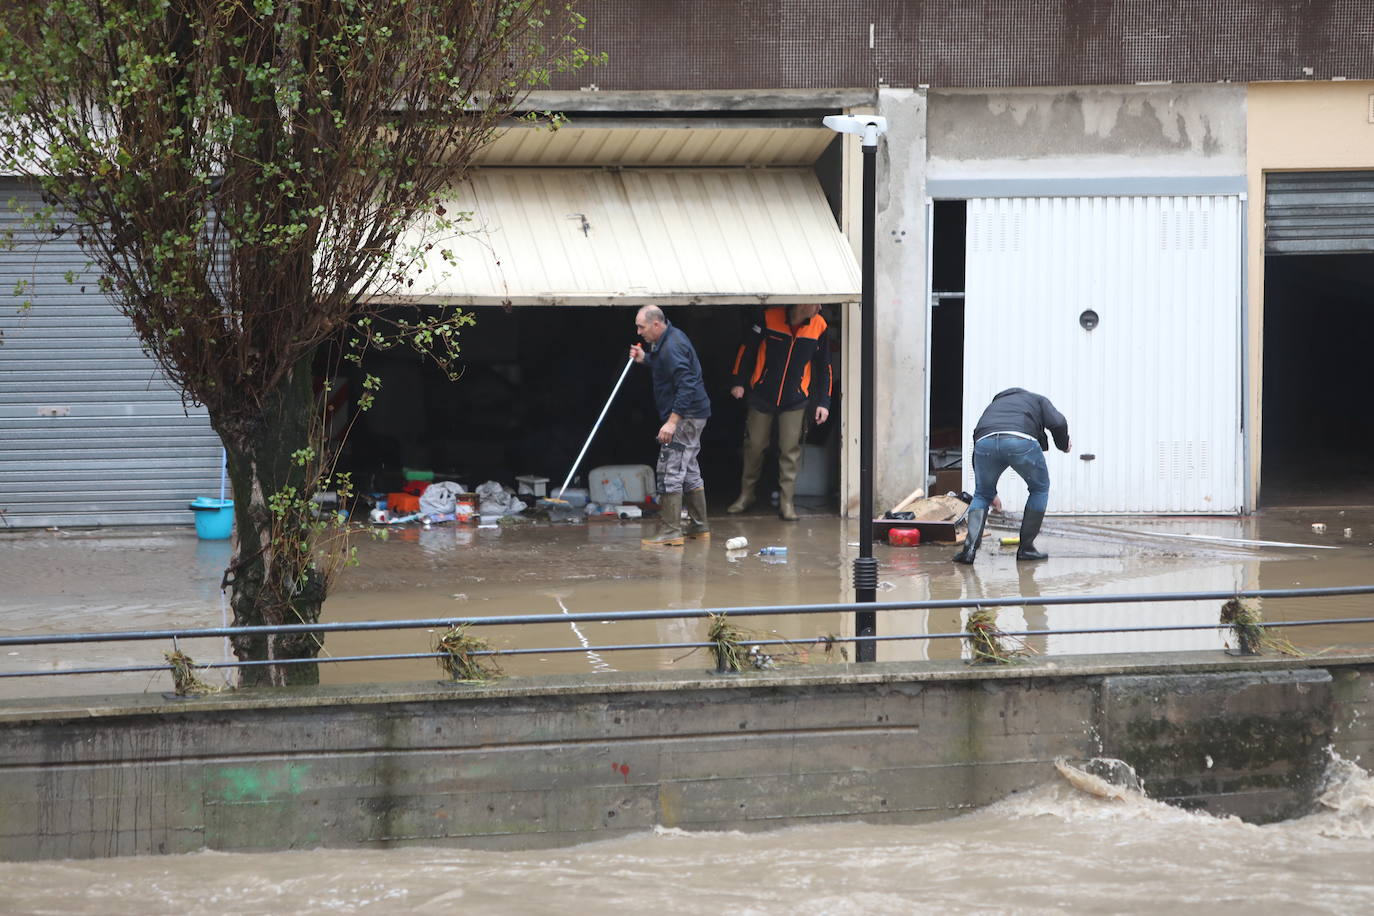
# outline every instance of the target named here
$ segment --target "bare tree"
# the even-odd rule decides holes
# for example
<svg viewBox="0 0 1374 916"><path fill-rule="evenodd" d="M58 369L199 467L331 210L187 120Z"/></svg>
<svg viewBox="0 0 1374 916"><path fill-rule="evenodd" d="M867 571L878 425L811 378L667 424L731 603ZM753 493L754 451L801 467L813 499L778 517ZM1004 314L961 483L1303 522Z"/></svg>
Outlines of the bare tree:
<svg viewBox="0 0 1374 916"><path fill-rule="evenodd" d="M583 66L591 57L574 40L582 18L560 0L417 0L7 0L0 9L0 86L6 117L0 128L0 166L37 178L60 226L75 231L106 286L151 355L191 402L203 404L226 449L236 503L236 553L229 572L235 626L318 622L331 571L345 554L309 501L316 486L347 484L329 478L334 456L321 432L321 397L312 384L312 361L321 346L342 340L353 349L404 342L447 362L457 353L457 330L468 317L450 309L429 309L414 321L385 324L385 294L405 285L418 260L441 255L412 232L419 221L442 231L455 217L436 203L445 189L463 180L474 154L552 71ZM239 659L314 658L320 646L315 633L235 639ZM243 668L242 684L317 681L315 664Z"/></svg>

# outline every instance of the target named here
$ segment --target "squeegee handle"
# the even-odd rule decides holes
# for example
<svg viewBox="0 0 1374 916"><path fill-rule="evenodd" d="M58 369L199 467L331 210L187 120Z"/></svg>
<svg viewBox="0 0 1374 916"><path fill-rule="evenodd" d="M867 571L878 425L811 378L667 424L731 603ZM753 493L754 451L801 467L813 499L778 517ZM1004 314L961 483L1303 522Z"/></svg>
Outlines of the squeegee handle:
<svg viewBox="0 0 1374 916"><path fill-rule="evenodd" d="M597 432L622 383L634 361L633 359L628 359L623 370L584 444L557 493L557 498L561 498Z"/></svg>

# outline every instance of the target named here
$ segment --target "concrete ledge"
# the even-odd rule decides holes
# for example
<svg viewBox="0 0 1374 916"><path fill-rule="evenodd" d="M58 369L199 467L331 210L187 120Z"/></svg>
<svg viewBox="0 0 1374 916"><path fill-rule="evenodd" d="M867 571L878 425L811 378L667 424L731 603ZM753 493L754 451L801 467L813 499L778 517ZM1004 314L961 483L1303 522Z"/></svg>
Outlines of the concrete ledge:
<svg viewBox="0 0 1374 916"><path fill-rule="evenodd" d="M749 671L734 675L687 671L624 672L497 679L482 685L441 681L279 689L263 688L184 698L152 693L0 700L0 725L51 719L136 715L201 708L228 710L371 704L381 702L412 702L628 692L649 693L687 689L730 690L769 687L824 687L844 684L1015 679L1268 670L1323 669L1356 671L1374 665L1374 650L1309 658L1281 656L1238 657L1222 652L1120 653L1020 659L1009 665L974 665L961 661L938 661L790 666L770 671Z"/></svg>
<svg viewBox="0 0 1374 916"><path fill-rule="evenodd" d="M1038 659L996 668L951 662L800 667L736 676L668 672L505 680L485 685L421 684L247 691L190 699L145 695L26 701L0 705L0 859L28 859L170 852L449 844L505 848L559 845L663 825L711 829L760 829L825 819L912 823L950 816L1054 778L1053 759L1116 755L1138 767L1152 793L1177 803L1261 821L1292 816L1311 804L1328 744L1352 758L1372 739L1366 717L1374 655L1313 659L1233 658L1217 652Z"/></svg>

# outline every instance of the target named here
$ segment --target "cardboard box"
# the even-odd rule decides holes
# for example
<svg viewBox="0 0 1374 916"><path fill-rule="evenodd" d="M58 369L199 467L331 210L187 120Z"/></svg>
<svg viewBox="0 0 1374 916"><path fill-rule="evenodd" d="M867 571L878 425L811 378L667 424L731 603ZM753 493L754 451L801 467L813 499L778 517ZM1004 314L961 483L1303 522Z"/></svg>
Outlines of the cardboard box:
<svg viewBox="0 0 1374 916"><path fill-rule="evenodd" d="M930 495L943 495L951 491L957 493L963 489L962 480L962 469L948 469L935 472L935 484Z"/></svg>

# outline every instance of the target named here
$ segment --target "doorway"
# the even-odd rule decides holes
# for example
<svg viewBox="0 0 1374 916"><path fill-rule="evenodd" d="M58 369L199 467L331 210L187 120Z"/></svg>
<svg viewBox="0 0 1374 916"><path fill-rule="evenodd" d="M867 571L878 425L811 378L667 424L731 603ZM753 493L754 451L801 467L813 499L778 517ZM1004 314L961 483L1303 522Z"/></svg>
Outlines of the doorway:
<svg viewBox="0 0 1374 916"><path fill-rule="evenodd" d="M1370 399L1369 349L1374 326L1374 253L1270 255L1265 258L1262 433L1260 506L1269 507L1300 505L1374 505L1373 425L1368 422Z"/></svg>
<svg viewBox="0 0 1374 916"><path fill-rule="evenodd" d="M929 338L928 453L927 492L937 494L962 491L962 448L964 437L962 426L964 365L966 202L962 200L938 200L933 203L932 228L930 322Z"/></svg>

